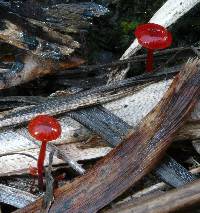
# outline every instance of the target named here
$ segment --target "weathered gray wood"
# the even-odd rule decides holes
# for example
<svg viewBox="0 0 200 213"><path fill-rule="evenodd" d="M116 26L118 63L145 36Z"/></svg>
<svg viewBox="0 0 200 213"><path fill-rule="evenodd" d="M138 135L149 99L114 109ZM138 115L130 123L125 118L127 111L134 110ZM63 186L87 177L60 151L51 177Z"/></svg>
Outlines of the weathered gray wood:
<svg viewBox="0 0 200 213"><path fill-rule="evenodd" d="M131 133L123 142L112 151L103 159L98 162L95 167L82 176L76 179L70 184L64 186L55 191L55 200L51 207L50 212L55 212L59 209L62 212L71 212L75 213L82 212L92 213L96 212L109 203L133 185L151 170L159 161L165 151L172 141L173 136L177 130L181 126L192 109L199 95L200 79L200 74L198 65L200 60L195 60L193 61L189 61L182 71L174 81L159 103L142 121L136 130ZM40 212L42 198L25 208L17 211L18 212Z"/></svg>
<svg viewBox="0 0 200 213"><path fill-rule="evenodd" d="M0 41L14 46L20 50L20 56L13 65L6 70L0 70L0 90L24 83L53 72L66 69L71 67L78 66L84 62L81 58L72 57L69 56L77 56L77 53L73 54L80 46L79 42L80 38L81 30L86 30L91 24L92 18L101 16L108 12L108 9L100 5L91 2L66 4L57 4L53 6L47 6L41 1L30 0L24 1L15 1L0 1L0 22L1 26L0 31Z"/></svg>
<svg viewBox="0 0 200 213"><path fill-rule="evenodd" d="M0 39L7 43L26 50L32 53L42 57L54 59L62 59L62 57L70 55L75 49L80 47L79 42L75 38L75 34L79 35L80 30L87 29L87 27L91 25L91 18L101 16L108 12L106 8L97 4L88 2L86 3L72 3L58 4L51 6L44 5L42 1L27 0L29 1L14 1L0 1L0 10L1 14L0 18L2 25L0 32Z"/></svg>
<svg viewBox="0 0 200 213"><path fill-rule="evenodd" d="M140 121L155 107L171 83L171 79L166 81L162 81L148 85L146 87L123 98L103 105L107 109L132 126L136 128ZM63 131L62 136L59 140L55 141L55 144L62 144L62 148L66 153L71 155L76 160L85 160L92 159L104 156L111 150L109 147L99 146L99 141L96 139L91 140L92 136L90 131L86 128L66 115L61 115L60 120ZM26 127L19 128L12 128L8 130L2 130L0 133L0 144L1 142L0 154L12 152L25 152L31 153L35 156L37 156L38 146L34 144L32 140L28 135ZM0 163L1 175L13 174L13 172L19 173L28 171L29 164L34 166L35 162L30 159L24 160L23 156L14 157L8 156L0 159ZM200 103L198 103L190 118L191 121L186 123L175 135L175 140L191 139L200 138L200 125L198 121L200 120ZM92 143L78 143L81 141L87 141L88 139L92 141ZM53 163L60 163L57 158ZM5 160L7 163L7 167L4 167Z"/></svg>
<svg viewBox="0 0 200 213"><path fill-rule="evenodd" d="M193 212L187 208L191 207L196 204L199 204L200 200L200 180L198 180L194 182L172 191L167 192L161 196L159 195L147 200L136 203L134 201L130 201L121 205L118 205L111 210L105 211L105 213L158 213L167 213L177 211L186 210L183 212Z"/></svg>
<svg viewBox="0 0 200 213"><path fill-rule="evenodd" d="M0 202L3 203L8 204L12 206L14 206L18 208L22 208L31 203L37 199L37 196L35 196L27 192L7 186L0 184Z"/></svg>

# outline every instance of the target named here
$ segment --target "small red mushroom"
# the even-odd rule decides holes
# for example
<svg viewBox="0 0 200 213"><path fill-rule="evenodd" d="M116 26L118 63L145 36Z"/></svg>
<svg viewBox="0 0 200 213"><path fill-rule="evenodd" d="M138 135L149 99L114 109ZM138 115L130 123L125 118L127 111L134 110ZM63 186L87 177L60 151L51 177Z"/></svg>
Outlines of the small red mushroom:
<svg viewBox="0 0 200 213"><path fill-rule="evenodd" d="M61 127L58 121L54 118L50 116L46 115L40 115L38 116L37 116L29 122L28 129L28 130L32 137L33 137L39 141L43 142L42 143L40 150L39 156L37 164L38 170L38 180L39 188L42 189L43 189L43 168L45 156L47 142L57 139L61 134Z"/></svg>
<svg viewBox="0 0 200 213"><path fill-rule="evenodd" d="M149 24L143 24L138 26L135 31L135 35L138 40L138 41L143 47L147 48L147 54L146 71L148 72L152 72L153 68L153 51L157 49L162 49L166 48L171 45L172 41L172 37L171 33L166 30L163 26L157 24L151 23L147 23Z"/></svg>

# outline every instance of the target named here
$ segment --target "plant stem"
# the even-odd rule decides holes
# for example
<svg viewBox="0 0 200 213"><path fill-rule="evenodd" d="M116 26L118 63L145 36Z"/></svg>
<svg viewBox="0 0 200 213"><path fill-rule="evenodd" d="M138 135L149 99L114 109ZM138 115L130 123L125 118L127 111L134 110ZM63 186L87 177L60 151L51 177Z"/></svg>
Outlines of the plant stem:
<svg viewBox="0 0 200 213"><path fill-rule="evenodd" d="M154 50L150 49L147 49L147 54L146 69L147 72L152 72L153 68L153 54Z"/></svg>
<svg viewBox="0 0 200 213"><path fill-rule="evenodd" d="M42 142L42 144L40 150L38 161L37 168L38 166L38 184L40 189L43 190L43 168L45 156L46 150L46 144L47 144L46 142Z"/></svg>

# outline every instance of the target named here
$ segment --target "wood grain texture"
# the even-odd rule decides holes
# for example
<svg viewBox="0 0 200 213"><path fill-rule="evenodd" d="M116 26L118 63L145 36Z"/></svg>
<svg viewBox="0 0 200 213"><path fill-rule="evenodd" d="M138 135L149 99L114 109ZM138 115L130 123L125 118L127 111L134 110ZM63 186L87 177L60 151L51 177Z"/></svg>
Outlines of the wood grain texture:
<svg viewBox="0 0 200 213"><path fill-rule="evenodd" d="M165 183L163 182L159 182L135 193L123 199L118 201L118 202L113 204L110 208L105 208L100 211L102 213L114 213L112 212L118 213L122 211L123 213L127 212L125 210L129 211L129 208L131 211L134 204L134 207L137 206L144 204L146 201L148 202L154 198L158 199L159 195L162 196L166 192L168 195L168 192L170 193L174 191L168 191L169 190L169 186ZM200 168L198 167L193 169L192 169L189 171L193 174L198 175L200 170ZM185 183L182 187L182 188L178 187L178 189L181 189L185 186L187 186ZM189 196L188 198L188 202L190 200ZM144 209L147 207L146 204ZM156 200L152 201L155 202L155 201ZM177 207L180 208L180 207L181 206Z"/></svg>
<svg viewBox="0 0 200 213"><path fill-rule="evenodd" d="M183 187L179 188L175 190L172 190L164 194L155 196L153 198L149 199L144 202L139 202L138 200L138 203L134 202L127 202L117 206L111 210L105 211L105 213L158 213L165 213L183 210L192 206L200 203L200 180L199 180L192 183L188 184ZM183 211L186 212L192 212L192 210L188 211ZM145 200L140 200L143 201Z"/></svg>
<svg viewBox="0 0 200 213"><path fill-rule="evenodd" d="M78 213L82 212L89 213L94 213L109 203L133 185L145 175L152 170L162 157L164 152L170 144L176 131L181 127L197 101L199 95L200 81L200 74L199 69L200 61L196 59L189 61L173 81L170 87L159 103L142 121L138 128L133 132L118 146L114 149L104 158L97 163L95 167L82 176L76 179L70 184L57 189L54 194L55 200L51 207L50 211L55 213L68 212ZM22 209L16 212L36 212L40 210L42 199Z"/></svg>

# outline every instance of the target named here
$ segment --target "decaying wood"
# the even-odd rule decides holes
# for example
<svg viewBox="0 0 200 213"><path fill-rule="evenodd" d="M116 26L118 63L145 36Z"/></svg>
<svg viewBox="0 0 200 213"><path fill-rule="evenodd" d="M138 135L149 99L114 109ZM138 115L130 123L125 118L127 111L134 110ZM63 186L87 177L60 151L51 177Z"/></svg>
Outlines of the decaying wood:
<svg viewBox="0 0 200 213"><path fill-rule="evenodd" d="M96 65L83 65L75 69L69 70L71 69L68 69L66 74L65 71L60 71L62 72L55 73L54 77L58 77L57 78L60 76L62 77L65 76L69 76L69 74L72 74L77 73L75 74L88 73L96 70L103 69L104 69L105 73L106 71L109 72L109 69L107 68L114 68L119 66L120 65L128 64L128 63L132 64L136 63L145 62L146 60L146 54L142 54L140 55L136 55L129 57L131 58L120 60L114 61L109 63L105 63ZM192 50L192 48L190 47L177 47L175 48L171 48L159 51L155 51L154 55L156 58L156 60L165 60L172 54L176 54L176 59L179 58L183 59L184 58L193 57L190 50ZM195 47L195 49L200 49L197 47ZM172 67L173 71L175 67ZM177 67L179 66L178 64Z"/></svg>
<svg viewBox="0 0 200 213"><path fill-rule="evenodd" d="M197 101L199 95L200 83L199 60L190 60L173 82L172 84L160 102L142 121L136 130L118 146L109 153L106 157L99 161L95 167L80 178L74 180L70 185L62 187L55 191L55 200L51 207L50 212L57 212L57 210L65 212L83 212L92 213L96 212L114 199L135 183L152 169L162 156L164 152L170 144L173 136L183 123ZM41 199L25 208L17 211L18 212L37 212L41 207L41 203L42 199Z"/></svg>
<svg viewBox="0 0 200 213"><path fill-rule="evenodd" d="M151 23L155 23L161 25L165 27L168 27L174 23L185 14L192 8L197 4L200 2L199 0L189 0L187 1L183 0L179 0L175 2L173 0L169 0L165 2L165 3L153 16L150 20L149 22ZM117 68L112 70L111 74L108 75L109 79L108 78L108 83L124 79L129 69L129 67L125 68L127 69L121 69ZM128 59L129 58L139 50L141 49L141 45L139 44L137 39L135 39L128 49L127 49L121 57L120 60Z"/></svg>
<svg viewBox="0 0 200 213"><path fill-rule="evenodd" d="M200 180L196 180L198 181L193 182L175 190L172 190L164 194L156 196L155 195L152 199L146 200L144 201L146 202L141 202L137 203L129 201L129 202L117 206L111 210L106 211L106 213L133 213L131 212L138 213L160 213L160 212L164 213L173 212L178 210L180 211L184 209L188 212L189 210L185 208L191 207L194 205L199 204L200 200Z"/></svg>
<svg viewBox="0 0 200 213"><path fill-rule="evenodd" d="M70 117L71 117L98 135L103 139L104 139L108 146L114 147L118 145L122 142L124 138L128 136L132 127L115 115L104 108L100 106L92 107L75 111L69 113ZM178 187L185 184L190 182L196 179L196 176L194 176L189 172L181 165L177 162L170 156L165 156L164 160L156 167L154 171L159 178L167 183L171 186Z"/></svg>
<svg viewBox="0 0 200 213"><path fill-rule="evenodd" d="M133 201L136 205L136 202L139 202L144 199L143 198L147 199L151 198L156 194L163 193L169 190L169 186L165 183L164 182L160 182L137 192L129 196L124 199L117 202L117 203L111 206L115 209L118 205L121 205L130 201L133 203ZM192 174L199 175L200 169L199 167L198 167L191 170L190 171ZM185 185L184 183L183 187Z"/></svg>
<svg viewBox="0 0 200 213"><path fill-rule="evenodd" d="M28 54L27 54L23 57L22 57L20 61L16 63L8 70L7 71L0 74L0 90L8 88L14 86L19 85L32 80L38 77L41 77L47 74L56 72L57 71L62 70L66 70L65 69L78 66L84 63L84 60L80 58L74 57L69 57L64 61L53 61L49 59L42 59L36 56Z"/></svg>
<svg viewBox="0 0 200 213"><path fill-rule="evenodd" d="M0 30L0 39L1 41L12 45L17 47L18 48L23 49L31 53L40 57L51 59L52 58L58 58L62 56L67 56L74 52L74 49L80 47L80 45L71 38L68 38L68 41L66 41L66 46L58 44L49 43L49 42L36 37L33 35L28 35L25 31L23 32L21 28L15 24L7 20L1 20L2 24L5 28Z"/></svg>
<svg viewBox="0 0 200 213"><path fill-rule="evenodd" d="M164 159L160 162L158 166L154 169L153 173L160 179L169 185L174 187L177 188L193 181L197 179L198 178L186 169L184 167L171 157L167 155L165 155Z"/></svg>
<svg viewBox="0 0 200 213"><path fill-rule="evenodd" d="M155 194L162 193L168 189L169 189L169 186L163 182L160 182L151 186L141 190L129 196L124 199L119 201L113 205L112 204L112 208L114 208L119 205L121 205L130 201L134 202L141 201L139 200L145 198L145 199L150 197Z"/></svg>
<svg viewBox="0 0 200 213"><path fill-rule="evenodd" d="M3 203L5 203L14 206L18 208L22 208L36 200L38 197L33 195L30 193L24 191L18 190L20 189L15 189L11 187L0 184L0 202Z"/></svg>
<svg viewBox="0 0 200 213"><path fill-rule="evenodd" d="M134 78L134 82L133 79L129 79L124 82L119 82L115 84L108 86L106 85L85 91L69 96L53 97L40 104L36 106L32 106L15 110L1 115L0 122L0 128L21 124L26 122L38 115L41 114L57 115L88 106L101 104L106 103L110 101L115 100L133 93L135 91L137 91L143 87L147 84L150 84L152 78L152 82L154 77L149 75L149 77L145 79L143 78L140 79Z"/></svg>
<svg viewBox="0 0 200 213"><path fill-rule="evenodd" d="M85 29L90 25L91 19L93 17L98 17L108 12L106 8L100 5L94 3L58 4L48 7L41 1L6 1L8 2L1 1L0 4L2 27L0 31L0 39L22 49L28 50L32 53L42 57L54 59L60 59L64 56L71 54L74 50L80 46L78 42L74 38L76 34L80 33L80 30ZM90 20L88 20L88 16L90 16ZM44 52L48 51L47 54Z"/></svg>
<svg viewBox="0 0 200 213"><path fill-rule="evenodd" d="M168 27L174 23L181 17L185 14L192 8L197 4L200 2L199 0L187 0L189 1L182 0L178 0L175 2L172 0L168 0L153 16L150 20L149 22L151 23L155 23L161 25L165 27ZM126 59L128 58L135 53L141 48L141 46L138 42L136 38L133 43L130 46L125 52L122 56L121 59Z"/></svg>
<svg viewBox="0 0 200 213"><path fill-rule="evenodd" d="M84 3L60 4L55 4L57 5L46 7L43 1L0 1L0 24L1 22L0 37L1 41L17 47L19 51L23 51L24 55L20 61L16 61L11 68L3 69L0 70L0 89L4 89L24 83L47 74L68 68L78 66L84 62L84 60L77 57L70 57L75 50L81 46L76 40L80 35L81 30L86 29L91 25L91 17L98 17L108 12L108 9L98 4L88 2Z"/></svg>
<svg viewBox="0 0 200 213"><path fill-rule="evenodd" d="M157 104L171 83L171 80L166 80L148 85L142 89L123 98L103 105L105 108L113 113L135 128L140 122ZM112 149L98 144L101 141L97 139L92 140L92 143L83 143L80 141L86 141L91 138L92 133L86 128L67 116L67 114L60 117L60 121L63 130L61 138L53 143L58 145L61 144L61 148L63 152L71 156L75 161L93 159L104 156ZM38 146L33 143L35 142L29 135L25 126L18 128L11 128L0 131L0 141L1 145L0 150L0 154L14 152L23 152L31 154L37 158L38 152ZM4 158L0 158L0 164L1 176L24 173L27 173L30 165L35 166L35 162L30 158L25 158L22 156L18 156L5 156ZM192 139L190 138L196 139L200 138L200 125L198 121L200 120L200 103L197 103L195 109L190 118L190 122L187 122L176 134L175 140ZM36 100L23 100L28 104L36 104ZM55 158L54 161L55 164L63 162ZM2 106L7 99L1 101ZM7 167L3 166L5 161L7 162ZM11 97L11 102L7 102L10 104L13 101ZM37 101L42 101L40 97ZM18 98L19 102L22 98Z"/></svg>

